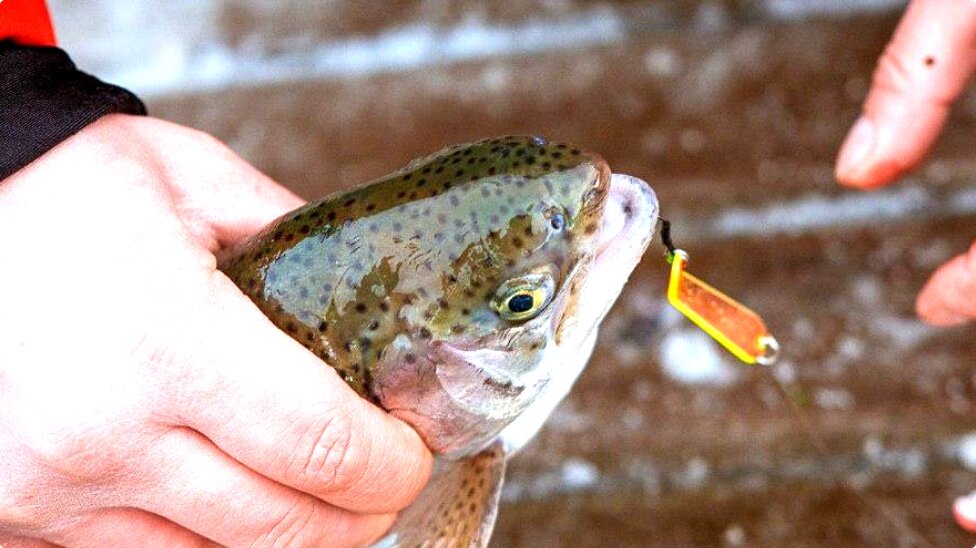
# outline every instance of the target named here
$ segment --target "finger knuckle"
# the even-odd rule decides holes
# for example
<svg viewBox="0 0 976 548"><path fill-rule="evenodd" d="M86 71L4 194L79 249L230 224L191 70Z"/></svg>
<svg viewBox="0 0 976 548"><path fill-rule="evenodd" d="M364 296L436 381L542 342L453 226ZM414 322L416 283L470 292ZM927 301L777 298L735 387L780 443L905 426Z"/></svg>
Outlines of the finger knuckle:
<svg viewBox="0 0 976 548"><path fill-rule="evenodd" d="M343 414L318 417L307 427L299 442L300 446L294 453L293 470L302 484L314 486L318 489L330 492L346 491L359 483L365 471L367 448L363 447L364 441L362 436L356 436L357 422L354 416Z"/></svg>
<svg viewBox="0 0 976 548"><path fill-rule="evenodd" d="M271 547L302 546L308 544L307 540L315 525L317 510L316 505L312 500L303 499L288 508L281 516L271 523L267 529L250 545L254 547Z"/></svg>
<svg viewBox="0 0 976 548"><path fill-rule="evenodd" d="M4 479L0 479L0 532L4 532L17 535L28 535L41 529L45 524L44 510L40 507L37 499L39 494L28 484L14 480L8 482Z"/></svg>
<svg viewBox="0 0 976 548"><path fill-rule="evenodd" d="M909 95L921 101L940 107L946 107L952 102L953 94L941 78L933 78L933 74L916 47L906 47L903 42L895 41L888 45L878 63L873 76L874 84L879 87L890 90L903 95Z"/></svg>
<svg viewBox="0 0 976 548"><path fill-rule="evenodd" d="M874 84L896 90L906 90L911 88L913 82L912 73L909 67L905 54L902 49L891 43L885 50L876 68L874 75Z"/></svg>
<svg viewBox="0 0 976 548"><path fill-rule="evenodd" d="M147 440L143 432L131 426L141 418L125 406L107 405L99 408L76 400L61 409L20 417L19 439L23 450L22 454L36 473L55 478L64 485L107 486L125 477L130 471L132 455L143 448Z"/></svg>
<svg viewBox="0 0 976 548"><path fill-rule="evenodd" d="M119 458L111 451L106 451L110 444L101 443L100 438L93 433L80 430L66 434L55 431L34 437L32 445L33 452L40 464L45 468L56 472L59 476L72 480L88 482L105 479L119 471Z"/></svg>
<svg viewBox="0 0 976 548"><path fill-rule="evenodd" d="M207 132L193 128L180 128L186 132L187 139L201 150L211 155L215 154L223 158L236 157L236 154L222 141L213 135Z"/></svg>

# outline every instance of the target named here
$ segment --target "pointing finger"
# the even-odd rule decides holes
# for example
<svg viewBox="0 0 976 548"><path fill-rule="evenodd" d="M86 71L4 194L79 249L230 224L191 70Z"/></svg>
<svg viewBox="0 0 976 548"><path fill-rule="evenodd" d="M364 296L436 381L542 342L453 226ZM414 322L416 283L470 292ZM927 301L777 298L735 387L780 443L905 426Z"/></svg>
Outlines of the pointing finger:
<svg viewBox="0 0 976 548"><path fill-rule="evenodd" d="M976 70L976 3L972 0L915 0L910 5L878 64L862 115L844 141L837 161L836 177L844 185L865 188L880 186L891 182L919 164L934 144L945 122L952 104L960 95Z"/></svg>
<svg viewBox="0 0 976 548"><path fill-rule="evenodd" d="M84 130L86 137L119 138L115 133L126 129L145 136L144 147L152 147L152 157L158 161L171 189L170 199L191 233L212 250L231 244L259 230L279 216L302 205L303 200L259 171L218 140L208 134L161 120L152 118L113 114L105 117ZM170 136L160 140L159 135Z"/></svg>

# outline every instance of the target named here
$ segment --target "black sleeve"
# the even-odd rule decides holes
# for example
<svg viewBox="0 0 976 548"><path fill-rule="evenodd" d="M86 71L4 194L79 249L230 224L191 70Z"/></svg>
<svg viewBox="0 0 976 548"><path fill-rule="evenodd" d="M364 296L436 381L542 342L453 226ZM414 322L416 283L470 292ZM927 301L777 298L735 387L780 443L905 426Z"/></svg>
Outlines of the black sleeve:
<svg viewBox="0 0 976 548"><path fill-rule="evenodd" d="M100 117L110 113L124 113L144 115L146 110L142 102L129 91L103 82L78 70L65 52L57 48L21 46L9 41L0 41L0 181L9 176Z"/></svg>

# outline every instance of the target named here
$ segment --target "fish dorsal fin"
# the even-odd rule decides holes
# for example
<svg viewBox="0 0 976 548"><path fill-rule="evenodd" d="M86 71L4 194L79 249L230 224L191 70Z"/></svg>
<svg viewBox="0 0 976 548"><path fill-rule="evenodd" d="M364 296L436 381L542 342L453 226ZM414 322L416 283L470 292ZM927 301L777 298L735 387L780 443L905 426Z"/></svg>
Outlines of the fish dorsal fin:
<svg viewBox="0 0 976 548"><path fill-rule="evenodd" d="M441 548L482 548L487 546L494 526L505 468L505 452L501 440L497 440L476 455L455 461L438 460L432 478L417 500L400 514L387 536L373 547L408 548L420 547Z"/></svg>

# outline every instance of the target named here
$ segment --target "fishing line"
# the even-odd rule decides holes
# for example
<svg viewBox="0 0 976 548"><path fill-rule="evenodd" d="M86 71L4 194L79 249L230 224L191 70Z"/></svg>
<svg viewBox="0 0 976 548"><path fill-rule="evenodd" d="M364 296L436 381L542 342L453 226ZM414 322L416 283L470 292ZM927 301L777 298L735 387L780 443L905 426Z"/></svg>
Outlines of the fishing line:
<svg viewBox="0 0 976 548"><path fill-rule="evenodd" d="M672 238L670 222L659 215L661 241L667 250L666 260L672 265L668 288L668 299L670 303L742 361L772 366L779 354L779 345L766 329L760 317L746 307L686 272L684 266L690 260L687 252L675 246ZM872 495L856 491L839 479L830 477L828 481L840 492L851 494L872 512L891 525L914 544L928 548L934 546L914 529L898 511ZM821 431L817 428L806 409L801 406L787 386L776 377L771 368L765 366L765 378L772 382L790 408L793 419L805 433L822 462L828 463L830 454L828 446Z"/></svg>

